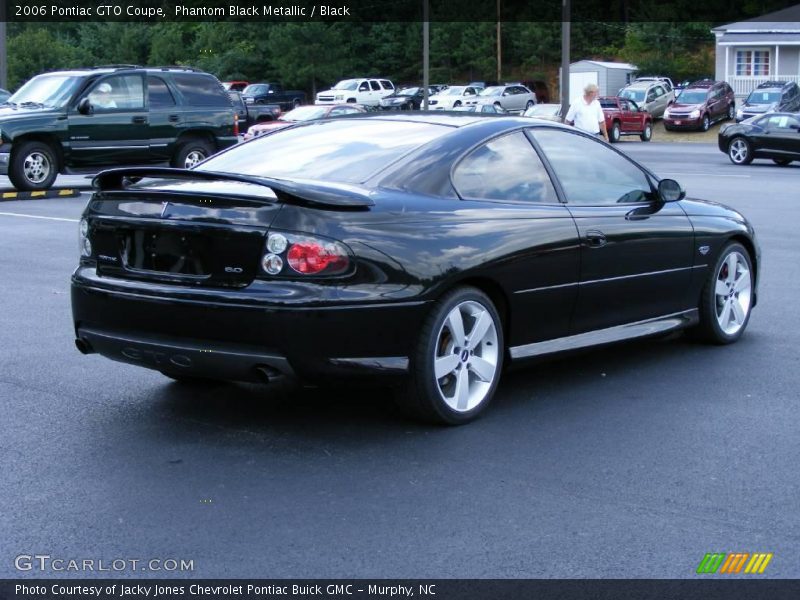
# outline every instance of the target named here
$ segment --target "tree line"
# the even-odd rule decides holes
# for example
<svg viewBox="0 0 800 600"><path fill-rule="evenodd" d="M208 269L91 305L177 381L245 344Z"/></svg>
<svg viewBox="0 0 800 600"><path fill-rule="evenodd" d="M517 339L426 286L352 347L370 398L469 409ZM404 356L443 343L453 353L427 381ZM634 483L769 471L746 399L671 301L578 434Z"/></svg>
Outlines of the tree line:
<svg viewBox="0 0 800 600"><path fill-rule="evenodd" d="M8 28L8 83L12 91L36 74L54 70L110 64L169 65L192 66L212 73L222 80L273 81L314 94L341 79L356 76L379 76L391 78L396 84L422 81L422 24L417 22L354 23L344 22L265 23L261 22L180 22L134 23L67 22L63 23L9 23ZM665 74L680 79L714 74L714 38L710 31L713 23L616 22L576 22L572 24L571 61L586 59L625 61L637 65L641 72ZM489 22L433 22L430 26L430 82L453 83L497 78L496 24ZM555 92L561 57L561 22L511 22L501 24L501 78L505 80L546 80Z"/></svg>

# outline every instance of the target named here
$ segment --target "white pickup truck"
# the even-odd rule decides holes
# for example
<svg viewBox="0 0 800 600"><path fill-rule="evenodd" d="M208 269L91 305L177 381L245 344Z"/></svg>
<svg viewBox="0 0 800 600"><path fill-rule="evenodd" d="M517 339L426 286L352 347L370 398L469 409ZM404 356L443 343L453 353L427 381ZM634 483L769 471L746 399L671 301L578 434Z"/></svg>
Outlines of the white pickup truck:
<svg viewBox="0 0 800 600"><path fill-rule="evenodd" d="M357 78L343 80L339 82L329 90L317 93L315 104L355 103L372 106L379 106L381 98L394 92L394 86L392 82L386 79Z"/></svg>

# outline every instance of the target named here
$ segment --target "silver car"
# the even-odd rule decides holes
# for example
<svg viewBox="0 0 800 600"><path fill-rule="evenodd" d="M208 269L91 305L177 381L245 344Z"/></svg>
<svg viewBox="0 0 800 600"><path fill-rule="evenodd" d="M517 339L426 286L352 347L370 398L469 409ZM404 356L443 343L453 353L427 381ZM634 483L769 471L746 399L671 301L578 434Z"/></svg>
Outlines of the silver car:
<svg viewBox="0 0 800 600"><path fill-rule="evenodd" d="M659 81L639 81L631 84L620 90L618 96L625 99L631 100L651 114L653 118L662 118L667 107L674 102L675 96L674 90L668 89L668 85Z"/></svg>
<svg viewBox="0 0 800 600"><path fill-rule="evenodd" d="M498 105L510 112L521 113L536 104L536 99L535 94L526 87L518 84L511 85L491 86L482 91L472 103L481 104L491 104Z"/></svg>

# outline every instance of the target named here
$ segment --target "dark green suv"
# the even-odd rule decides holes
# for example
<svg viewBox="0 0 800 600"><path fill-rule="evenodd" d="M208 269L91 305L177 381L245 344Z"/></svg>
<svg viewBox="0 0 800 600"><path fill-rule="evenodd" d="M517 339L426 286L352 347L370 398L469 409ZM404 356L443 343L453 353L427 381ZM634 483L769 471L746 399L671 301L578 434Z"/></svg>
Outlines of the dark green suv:
<svg viewBox="0 0 800 600"><path fill-rule="evenodd" d="M44 73L31 79L0 107L0 175L7 174L13 185L19 190L41 190L49 188L59 173L95 172L104 167L165 163L175 167L188 168L216 152L237 143L234 133L234 108L221 83L212 75L189 68L171 67L146 68L128 65Z"/></svg>

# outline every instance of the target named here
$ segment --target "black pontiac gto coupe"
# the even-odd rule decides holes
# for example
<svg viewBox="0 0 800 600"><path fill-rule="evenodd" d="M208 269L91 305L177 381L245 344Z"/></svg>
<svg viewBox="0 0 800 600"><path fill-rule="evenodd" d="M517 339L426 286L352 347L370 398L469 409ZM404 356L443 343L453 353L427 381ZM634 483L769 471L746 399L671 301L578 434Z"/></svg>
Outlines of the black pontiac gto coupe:
<svg viewBox="0 0 800 600"><path fill-rule="evenodd" d="M402 404L417 416L442 423L461 424L478 416L492 400L505 363L688 327L715 344L734 342L743 334L756 299L760 254L751 225L737 212L719 204L687 199L677 182L660 178L608 145L577 130L545 121L441 113L433 114L376 114L296 125L233 147L188 170L147 168L110 170L96 176L94 193L80 223L81 261L72 278L72 301L77 347L83 351L161 371L168 377L270 382L285 378L317 381L375 375L398 384Z"/></svg>

